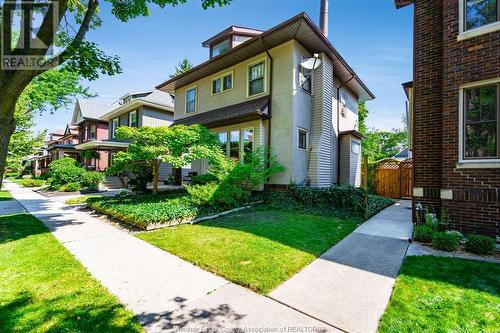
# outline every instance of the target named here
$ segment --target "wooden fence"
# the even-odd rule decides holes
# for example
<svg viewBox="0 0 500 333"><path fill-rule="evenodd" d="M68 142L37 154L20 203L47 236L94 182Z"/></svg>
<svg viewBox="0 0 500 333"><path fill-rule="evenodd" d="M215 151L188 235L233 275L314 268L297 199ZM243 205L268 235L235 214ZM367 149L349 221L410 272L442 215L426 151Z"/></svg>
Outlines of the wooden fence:
<svg viewBox="0 0 500 333"><path fill-rule="evenodd" d="M397 199L404 198L411 198L412 194L412 160L410 159L401 162L393 159L388 159L378 163L375 174L375 190L377 194L388 197Z"/></svg>

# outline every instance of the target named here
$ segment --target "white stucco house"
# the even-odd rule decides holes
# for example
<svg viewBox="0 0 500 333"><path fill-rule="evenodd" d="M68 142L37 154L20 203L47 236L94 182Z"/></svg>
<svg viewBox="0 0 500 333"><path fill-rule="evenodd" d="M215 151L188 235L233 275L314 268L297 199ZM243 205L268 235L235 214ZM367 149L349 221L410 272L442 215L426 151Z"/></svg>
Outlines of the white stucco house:
<svg viewBox="0 0 500 333"><path fill-rule="evenodd" d="M261 145L269 146L286 168L285 172L272 177L270 187L281 188L293 183L319 187L325 187L335 184L351 184L360 187L361 157L361 135L358 131L358 101L374 100L373 94L339 53L324 34L304 12L266 31L232 26L201 43L209 50L209 60L157 86L158 89L176 96L174 111L174 124L202 124L218 133L224 151L233 158L237 158ZM307 70L300 64L316 55L321 62L317 69ZM198 161L192 164L192 170L202 175L208 167L205 161Z"/></svg>

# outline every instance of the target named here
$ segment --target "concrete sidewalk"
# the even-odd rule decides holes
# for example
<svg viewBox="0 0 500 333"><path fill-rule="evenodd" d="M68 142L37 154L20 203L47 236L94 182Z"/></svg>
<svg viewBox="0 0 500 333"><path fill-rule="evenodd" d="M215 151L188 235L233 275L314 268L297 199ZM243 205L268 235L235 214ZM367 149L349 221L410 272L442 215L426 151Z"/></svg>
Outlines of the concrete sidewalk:
<svg viewBox="0 0 500 333"><path fill-rule="evenodd" d="M126 306L137 315L140 322L148 332L176 332L180 329L198 331L219 329L224 330L271 330L286 327L292 327L306 331L337 332L334 328L270 299L230 283L224 279L203 270L177 257L155 247L84 212L77 211L70 207L12 183L5 183L6 187L17 200L32 214L43 222L51 232L90 272L97 279Z"/></svg>
<svg viewBox="0 0 500 333"><path fill-rule="evenodd" d="M366 333L376 332L380 318L384 312L390 298L394 283L405 255L412 229L411 214L411 201L401 201L395 205L391 206L363 224L347 237L300 272L270 293L270 297L345 331Z"/></svg>

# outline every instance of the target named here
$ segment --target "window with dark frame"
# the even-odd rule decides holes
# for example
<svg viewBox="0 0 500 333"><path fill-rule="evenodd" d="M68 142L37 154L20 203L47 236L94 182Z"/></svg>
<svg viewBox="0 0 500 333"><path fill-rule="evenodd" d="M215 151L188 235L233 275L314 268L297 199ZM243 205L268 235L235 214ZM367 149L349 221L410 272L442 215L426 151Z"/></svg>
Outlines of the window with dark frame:
<svg viewBox="0 0 500 333"><path fill-rule="evenodd" d="M298 131L298 148L301 149L307 149L307 131L303 129L299 128Z"/></svg>
<svg viewBox="0 0 500 333"><path fill-rule="evenodd" d="M186 91L186 113L192 113L196 111L196 99L197 89L195 88L193 88Z"/></svg>
<svg viewBox="0 0 500 333"><path fill-rule="evenodd" d="M464 0L464 14L465 12L464 29L465 31L470 30L484 26L493 23L500 21L500 0Z"/></svg>
<svg viewBox="0 0 500 333"><path fill-rule="evenodd" d="M264 81L265 63L261 61L260 63L250 66L248 70L249 71L248 75L249 83L248 81L249 88L248 95L251 96L259 94L264 92Z"/></svg>
<svg viewBox="0 0 500 333"><path fill-rule="evenodd" d="M464 89L463 132L463 159L467 160L484 159L495 159L500 158L500 148L498 138L500 132L499 117L500 112L499 108L499 98L500 84L496 84L476 88Z"/></svg>
<svg viewBox="0 0 500 333"><path fill-rule="evenodd" d="M96 125L91 125L90 128L90 138L91 140L95 140L96 138Z"/></svg>
<svg viewBox="0 0 500 333"><path fill-rule="evenodd" d="M229 39L227 39L211 47L211 58L215 57L228 51L231 47L231 40Z"/></svg>
<svg viewBox="0 0 500 333"><path fill-rule="evenodd" d="M119 126L119 118L114 118L112 121L112 128L111 135L112 133L112 138L116 138L116 130Z"/></svg>
<svg viewBox="0 0 500 333"><path fill-rule="evenodd" d="M137 127L138 124L137 119L137 112L136 110L129 112L129 126L132 127Z"/></svg>
<svg viewBox="0 0 500 333"><path fill-rule="evenodd" d="M213 95L221 93L228 90L232 90L233 86L233 74L231 73L218 78L217 78L212 81L212 93Z"/></svg>

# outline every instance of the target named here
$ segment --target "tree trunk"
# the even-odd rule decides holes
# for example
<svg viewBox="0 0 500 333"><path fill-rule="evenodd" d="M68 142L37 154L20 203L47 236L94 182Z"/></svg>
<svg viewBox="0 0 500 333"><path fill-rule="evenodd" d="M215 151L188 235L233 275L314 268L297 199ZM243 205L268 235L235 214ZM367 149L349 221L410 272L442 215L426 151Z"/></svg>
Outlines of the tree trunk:
<svg viewBox="0 0 500 333"><path fill-rule="evenodd" d="M3 182L3 178L6 166L7 156L8 152L8 148L10 141L10 139L16 127L13 115L15 107L15 103L11 106L5 106L13 109L9 110L1 110L2 105L0 103L0 189L2 188ZM0 96L2 96L1 91Z"/></svg>
<svg viewBox="0 0 500 333"><path fill-rule="evenodd" d="M158 192L159 171L159 160L154 160L153 163L152 171L153 177L153 193L155 196Z"/></svg>

